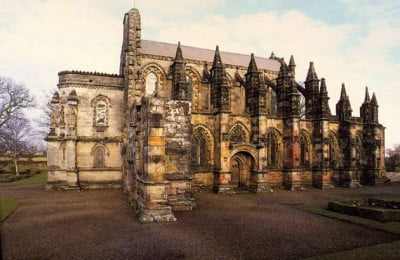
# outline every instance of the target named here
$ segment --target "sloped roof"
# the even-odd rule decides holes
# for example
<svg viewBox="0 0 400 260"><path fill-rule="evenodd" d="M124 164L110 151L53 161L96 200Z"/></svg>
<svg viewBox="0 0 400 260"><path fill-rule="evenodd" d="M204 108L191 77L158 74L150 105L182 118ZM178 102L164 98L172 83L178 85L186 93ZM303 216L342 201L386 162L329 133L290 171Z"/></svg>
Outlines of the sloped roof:
<svg viewBox="0 0 400 260"><path fill-rule="evenodd" d="M144 54L163 56L170 57L174 58L178 44L174 44L161 42L146 40L142 40L141 51ZM181 45L183 56L186 59L211 62L213 61L215 51L213 50L200 48ZM221 51L220 53L223 64L235 65L245 67L249 66L250 59L250 55L241 54ZM279 71L280 64L277 60L258 57L255 57L256 62L259 69L264 69L274 71Z"/></svg>

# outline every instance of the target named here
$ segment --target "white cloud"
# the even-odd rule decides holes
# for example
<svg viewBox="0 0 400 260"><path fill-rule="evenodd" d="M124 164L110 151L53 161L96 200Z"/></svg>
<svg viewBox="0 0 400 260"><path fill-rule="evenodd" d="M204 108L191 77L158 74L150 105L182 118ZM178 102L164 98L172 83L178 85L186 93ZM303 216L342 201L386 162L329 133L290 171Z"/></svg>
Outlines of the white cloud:
<svg viewBox="0 0 400 260"><path fill-rule="evenodd" d="M380 108L381 121L387 126L387 144L399 143L395 130L400 127L400 123L393 119L399 109L397 99L397 74L400 70L399 63L394 60L389 50L400 47L400 26L395 22L400 6L393 0L378 5L372 1L362 2L362 9L359 2L339 0L346 5L348 14L363 16L364 24L328 24L312 18L298 11L267 11L233 17L224 14L225 8L229 8L227 0L198 0L194 1L180 0L137 0L136 6L140 8L142 19L143 38L171 42L180 41L186 45L191 45L213 49L218 43L222 50L244 53L254 52L260 56L268 56L272 51L288 59L290 54L294 54L297 64L297 80L304 80L308 67L308 61L314 61L318 75L327 79L328 89L331 98L330 103L333 109L338 99L341 83L346 82L355 116L362 101L365 84L369 86L371 91L376 91ZM111 2L104 0L71 1L55 0L2 0L2 7L0 14L0 74L24 81L33 92L40 93L42 88L51 88L57 84L57 71L68 69L91 70L117 73L119 64L119 55L122 38L122 15L134 5L132 0L116 0Z"/></svg>

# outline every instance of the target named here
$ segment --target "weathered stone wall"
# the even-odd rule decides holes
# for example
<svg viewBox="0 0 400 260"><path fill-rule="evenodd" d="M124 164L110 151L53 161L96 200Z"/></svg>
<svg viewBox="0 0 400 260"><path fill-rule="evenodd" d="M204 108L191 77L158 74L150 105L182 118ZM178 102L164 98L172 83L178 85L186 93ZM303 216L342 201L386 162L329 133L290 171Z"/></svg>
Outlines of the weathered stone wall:
<svg viewBox="0 0 400 260"><path fill-rule="evenodd" d="M192 128L190 119L191 113L191 103L187 101L182 101L173 100L165 102L165 113L164 117L165 121L165 163L164 165L166 169L165 177L170 183L168 191L168 202L173 208L173 210L191 210L195 205L191 187L192 176L190 171L191 155L191 142Z"/></svg>
<svg viewBox="0 0 400 260"><path fill-rule="evenodd" d="M91 183L98 189L103 183L108 188L110 183L115 188L120 187L121 177L121 165L120 144L122 140L123 103L122 78L115 75L83 72L66 72L59 73L59 79L57 99L53 101L52 130L48 138L48 165L49 169L48 188L90 188ZM103 115L99 115L97 106L100 101ZM100 165L94 165L97 157Z"/></svg>

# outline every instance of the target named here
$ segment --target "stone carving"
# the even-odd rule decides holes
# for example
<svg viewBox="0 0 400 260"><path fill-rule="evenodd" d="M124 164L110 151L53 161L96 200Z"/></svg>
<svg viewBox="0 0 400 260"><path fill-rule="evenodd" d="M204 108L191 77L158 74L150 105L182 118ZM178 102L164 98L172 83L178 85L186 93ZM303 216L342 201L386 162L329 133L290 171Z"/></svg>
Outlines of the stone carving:
<svg viewBox="0 0 400 260"><path fill-rule="evenodd" d="M64 126L65 124L65 117L64 106L61 106L61 107L59 115L59 121L60 119L59 124L60 126Z"/></svg>
<svg viewBox="0 0 400 260"><path fill-rule="evenodd" d="M75 129L77 124L77 115L76 108L74 107L70 107L70 109L68 119L69 123L68 124L70 129Z"/></svg>
<svg viewBox="0 0 400 260"><path fill-rule="evenodd" d="M246 132L241 125L236 125L230 132L230 141L232 144L245 143L247 142L247 137Z"/></svg>

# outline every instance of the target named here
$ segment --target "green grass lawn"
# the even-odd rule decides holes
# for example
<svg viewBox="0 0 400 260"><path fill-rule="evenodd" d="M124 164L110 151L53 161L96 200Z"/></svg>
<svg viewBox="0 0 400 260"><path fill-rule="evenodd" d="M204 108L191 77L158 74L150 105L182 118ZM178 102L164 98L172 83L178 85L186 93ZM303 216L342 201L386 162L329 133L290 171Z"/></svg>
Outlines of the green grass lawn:
<svg viewBox="0 0 400 260"><path fill-rule="evenodd" d="M4 183L0 183L0 187L16 186L23 185L28 185L46 183L47 179L47 173L40 173L42 174L37 174L31 177L16 181L12 182Z"/></svg>
<svg viewBox="0 0 400 260"><path fill-rule="evenodd" d="M10 215L13 211L17 209L19 205L17 201L13 199L6 197L0 197L0 222L1 222L6 219L6 217Z"/></svg>

